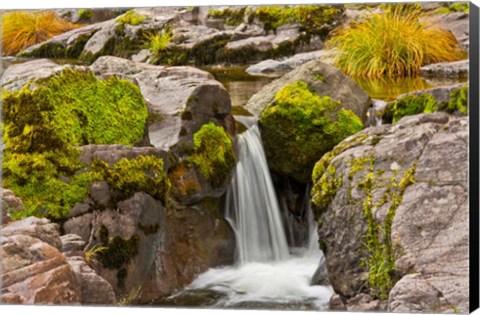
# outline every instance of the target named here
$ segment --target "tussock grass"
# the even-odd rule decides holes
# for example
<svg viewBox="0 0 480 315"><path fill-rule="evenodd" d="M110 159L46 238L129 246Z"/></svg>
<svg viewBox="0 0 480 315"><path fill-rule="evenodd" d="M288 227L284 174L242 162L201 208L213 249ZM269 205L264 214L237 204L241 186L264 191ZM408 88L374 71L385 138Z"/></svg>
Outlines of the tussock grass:
<svg viewBox="0 0 480 315"><path fill-rule="evenodd" d="M54 12L48 11L15 11L2 14L2 56L15 55L28 47L45 41L54 36L81 26L83 25L73 24L59 18Z"/></svg>
<svg viewBox="0 0 480 315"><path fill-rule="evenodd" d="M146 35L145 46L156 56L160 54L160 53L165 51L167 48L169 44L173 39L173 34L171 30L167 28L158 33L150 33Z"/></svg>
<svg viewBox="0 0 480 315"><path fill-rule="evenodd" d="M384 77L413 76L418 74L421 66L428 64L447 61L456 61L466 57L453 34L441 28L430 20L418 9L414 8L410 10L397 6L393 6L382 13L374 14L362 21L354 21L348 25L336 29L326 45L332 48L336 48L339 52L335 62L342 71L351 76L376 77Z"/></svg>

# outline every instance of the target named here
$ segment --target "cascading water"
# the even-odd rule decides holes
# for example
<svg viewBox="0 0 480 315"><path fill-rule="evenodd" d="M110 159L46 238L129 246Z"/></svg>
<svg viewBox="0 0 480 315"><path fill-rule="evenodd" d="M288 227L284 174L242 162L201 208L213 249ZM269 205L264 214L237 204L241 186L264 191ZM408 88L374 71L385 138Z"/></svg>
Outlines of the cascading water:
<svg viewBox="0 0 480 315"><path fill-rule="evenodd" d="M240 122L247 126L248 130L238 137L238 161L231 185L227 194L227 201L226 218L232 226L236 234L237 244L237 262L241 264L252 262L280 261L289 258L288 246L280 215L279 207L274 188L269 172L258 127L253 117L236 117Z"/></svg>
<svg viewBox="0 0 480 315"><path fill-rule="evenodd" d="M275 192L268 168L261 140L260 132L255 119L246 117L236 117L236 119L246 125L248 130L238 136L238 162L231 186L227 194L226 217L236 232L237 250L236 265L211 269L197 277L189 286L171 298L177 301L202 299L202 306L244 308L291 309L311 309L318 310L325 309L333 292L332 288L328 286L310 285L312 275L324 261L323 254L318 248L318 240L315 223L309 207L309 238L301 251L297 249L290 254ZM183 305L192 305L188 301Z"/></svg>

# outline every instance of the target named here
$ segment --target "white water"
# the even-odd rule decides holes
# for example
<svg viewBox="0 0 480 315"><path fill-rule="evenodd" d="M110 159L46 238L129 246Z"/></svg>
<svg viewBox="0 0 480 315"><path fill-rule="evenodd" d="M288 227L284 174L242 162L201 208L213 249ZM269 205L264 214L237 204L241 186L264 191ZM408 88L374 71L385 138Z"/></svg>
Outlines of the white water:
<svg viewBox="0 0 480 315"><path fill-rule="evenodd" d="M227 203L226 218L232 226L236 234L237 246L237 262L243 264L250 262L259 262L280 261L288 258L289 254L286 236L283 227L278 203L265 156L259 130L254 118L242 117L240 121L248 126L248 130L238 137L238 149L236 170L227 194Z"/></svg>
<svg viewBox="0 0 480 315"><path fill-rule="evenodd" d="M233 266L211 269L197 277L185 290L179 293L198 290L212 290L221 293L223 297L216 301L216 307L255 306L262 303L269 308L280 304L282 308L299 309L325 309L333 292L330 286L311 286L310 281L320 262L324 261L323 253L318 249L318 239L315 222L309 208L309 239L304 248L289 253L285 232L280 217L280 211L265 157L258 127L252 118L238 117L249 129L238 137L238 164L227 197L227 206L226 217L235 230L237 241L237 264Z"/></svg>

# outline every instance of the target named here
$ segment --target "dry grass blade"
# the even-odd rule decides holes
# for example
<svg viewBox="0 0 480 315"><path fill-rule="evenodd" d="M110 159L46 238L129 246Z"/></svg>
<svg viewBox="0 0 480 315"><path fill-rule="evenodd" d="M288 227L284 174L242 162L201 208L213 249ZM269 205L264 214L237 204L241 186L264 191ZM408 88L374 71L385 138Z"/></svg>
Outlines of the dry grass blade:
<svg viewBox="0 0 480 315"><path fill-rule="evenodd" d="M15 55L28 47L45 41L54 36L81 26L81 25L70 23L59 18L54 12L48 11L15 11L2 14L2 56Z"/></svg>

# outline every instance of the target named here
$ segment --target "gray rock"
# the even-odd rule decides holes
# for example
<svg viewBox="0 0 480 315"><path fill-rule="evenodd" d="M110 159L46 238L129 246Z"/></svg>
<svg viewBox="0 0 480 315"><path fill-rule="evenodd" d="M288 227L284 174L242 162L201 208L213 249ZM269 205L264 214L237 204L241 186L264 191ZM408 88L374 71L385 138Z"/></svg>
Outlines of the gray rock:
<svg viewBox="0 0 480 315"><path fill-rule="evenodd" d="M116 297L113 288L106 280L101 277L87 264L82 256L71 256L66 259L80 283L80 291L81 295L80 302L81 305L93 305L97 306L106 305L116 305Z"/></svg>
<svg viewBox="0 0 480 315"><path fill-rule="evenodd" d="M320 260L319 265L312 278L310 282L310 285L319 285L328 286L330 285L330 281L328 277L328 272L326 266L325 258L322 254L322 256Z"/></svg>
<svg viewBox="0 0 480 315"><path fill-rule="evenodd" d="M63 229L66 234L74 234L80 236L85 243L89 242L92 237L93 239L92 230L93 223L94 221L95 213L93 213L93 207L89 206L88 210L92 212L81 215L76 216L72 216L62 225Z"/></svg>
<svg viewBox="0 0 480 315"><path fill-rule="evenodd" d="M344 302L338 294L333 294L331 298L330 297L329 308L330 310L339 311L347 311L347 308Z"/></svg>
<svg viewBox="0 0 480 315"><path fill-rule="evenodd" d="M111 197L111 192L107 182L103 181L99 182L91 182L89 190L89 194L92 199L96 204L101 206L106 207L111 203L112 195Z"/></svg>
<svg viewBox="0 0 480 315"><path fill-rule="evenodd" d="M363 312L382 311L387 311L387 305L386 301L381 301L373 298L367 294L361 293L347 301L347 311Z"/></svg>
<svg viewBox="0 0 480 315"><path fill-rule="evenodd" d="M274 98L276 93L286 84L298 81L304 81L314 88L317 94L321 96L330 96L333 100L340 101L343 107L351 110L365 122L367 111L370 105L370 97L351 79L340 72L337 68L315 60L304 64L298 68L286 74L280 78L263 87L259 92L252 96L245 106L252 113L258 116Z"/></svg>
<svg viewBox="0 0 480 315"><path fill-rule="evenodd" d="M1 86L7 90L12 91L20 90L25 84L31 80L34 80L42 78L46 78L54 74L60 73L64 67L59 65L52 61L48 59L40 59L23 63L11 65L5 70L1 79Z"/></svg>
<svg viewBox="0 0 480 315"><path fill-rule="evenodd" d="M109 56L100 58L89 68L96 74L124 76L137 82L151 112L159 118L149 125L149 136L151 143L156 147L167 151L181 140L190 141L193 135L203 124L213 120L217 122L233 135L234 125L231 113L231 103L228 93L221 83L215 80L211 74L192 67L170 67L156 66L133 62L123 59ZM188 112L188 115L182 117L183 112Z"/></svg>
<svg viewBox="0 0 480 315"><path fill-rule="evenodd" d="M427 65L420 68L420 75L427 77L437 77L460 78L467 78L469 70L469 59L465 60L450 62L445 62Z"/></svg>
<svg viewBox="0 0 480 315"><path fill-rule="evenodd" d="M4 225L8 224L10 222L10 218L8 214L10 212L15 212L15 210L19 210L23 209L23 203L21 199L14 195L12 191L8 189L0 188L1 200L2 201L1 206L1 214L2 212L1 220L1 224Z"/></svg>
<svg viewBox="0 0 480 315"><path fill-rule="evenodd" d="M322 241L330 279L335 292L348 301L348 310L364 310L372 308L361 306L371 302L354 303L350 300L362 292L371 296L372 292L367 283L368 269L364 263L368 255L368 250L360 239L364 239L367 231L367 222L362 211L366 193L359 185L368 173L369 160L373 161L374 185L370 192L373 222L384 227L389 209L395 209L390 237L395 255L395 271L400 279L390 292L388 304L391 310L405 312L418 311L418 302L408 302L405 296L407 289L412 291L408 294L422 296L425 292L423 284L415 291L417 279L405 278L408 274L418 274L421 283L427 282L433 286L448 303L462 312L468 311L468 181L468 117L457 118L444 113L434 113L405 117L395 124L369 128L346 139L334 149L334 156L324 158L327 164L336 166L335 178L342 178L342 182L336 189L324 208L315 203L314 210L315 217L322 222L319 229L319 237ZM442 304L427 302L421 312L436 312ZM365 157L362 168L351 173L352 160ZM391 192L401 195L399 207L392 207ZM314 201L320 196L314 186L312 197ZM413 171L413 183L406 174L407 170ZM390 184L393 177L397 185Z"/></svg>
<svg viewBox="0 0 480 315"><path fill-rule="evenodd" d="M52 223L48 220L44 218L28 217L28 218L12 222L7 226L2 228L2 236L27 235L38 239L60 250L61 250L62 246L58 230L60 229L57 224Z"/></svg>
<svg viewBox="0 0 480 315"><path fill-rule="evenodd" d="M334 63L331 57L333 52L328 50L317 50L315 51L295 54L294 56L285 59L279 60L274 60L270 59L262 61L256 64L249 66L246 70L246 72L252 75L258 75L274 77L278 77L300 66L309 61L314 60L320 60L325 63L330 64Z"/></svg>
<svg viewBox="0 0 480 315"><path fill-rule="evenodd" d="M85 241L79 235L73 234L68 234L61 236L62 248L62 253L69 257L68 253L75 253L82 252L85 246Z"/></svg>

